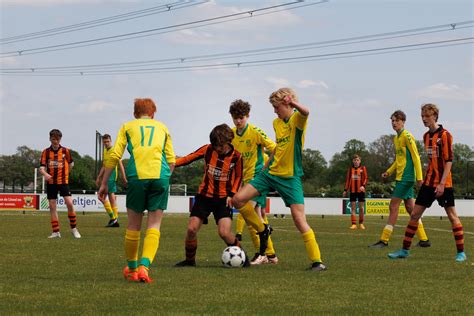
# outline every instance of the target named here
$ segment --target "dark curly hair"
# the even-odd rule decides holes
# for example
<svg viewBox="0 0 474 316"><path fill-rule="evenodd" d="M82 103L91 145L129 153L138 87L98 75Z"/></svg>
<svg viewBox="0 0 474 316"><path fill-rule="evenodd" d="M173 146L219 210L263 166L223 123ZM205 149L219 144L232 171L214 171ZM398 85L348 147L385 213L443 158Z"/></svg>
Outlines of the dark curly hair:
<svg viewBox="0 0 474 316"><path fill-rule="evenodd" d="M237 99L231 103L229 110L229 112L233 118L243 117L249 115L250 110L251 106L249 103L240 99Z"/></svg>

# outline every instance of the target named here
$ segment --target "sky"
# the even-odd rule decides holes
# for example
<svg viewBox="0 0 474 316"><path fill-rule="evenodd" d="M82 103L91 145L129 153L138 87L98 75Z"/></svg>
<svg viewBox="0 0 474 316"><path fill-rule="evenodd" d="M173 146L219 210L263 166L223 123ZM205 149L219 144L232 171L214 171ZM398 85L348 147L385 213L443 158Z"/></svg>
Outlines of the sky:
<svg viewBox="0 0 474 316"><path fill-rule="evenodd" d="M251 104L250 122L260 127L274 139L272 122L276 117L267 97L280 87L291 87L297 92L300 102L310 108L305 147L320 151L328 161L351 139L357 139L369 144L384 134L394 134L390 124L390 114L401 108L407 115L406 128L419 140L426 130L420 119L420 106L425 103L436 103L440 109L440 123L453 134L455 142L474 146L474 118L473 39L466 44L344 58L340 53L473 37L473 24L467 27L376 41L344 44L280 53L229 58L213 57L195 65L236 63L227 68L128 74L56 76L22 75L6 75L5 70L16 69L131 62L228 53L277 47L295 48L302 44L335 40L470 21L474 20L473 2L466 0L367 0L363 1L335 0L324 2L307 0L301 4L315 4L294 9L296 5L280 7L279 12L257 11L250 17L203 26L99 45L47 52L39 54L9 55L5 53L165 27L288 3L292 0L231 1L193 1L190 6L144 17L63 34L11 43L0 43L0 155L12 155L22 144L39 151L49 146L49 131L56 127L63 132L62 145L78 151L82 155L95 156L95 132L110 133L114 139L122 123L133 119L133 102L135 98L150 97L156 102L158 109L155 117L167 126L171 134L176 155L184 155L209 142L209 133L214 126L223 123L233 126L227 109L234 99L243 99ZM189 2L136 0L0 0L1 12L0 39L84 22L177 2L183 5ZM249 68L247 61L323 55L332 57L316 60L307 58L291 63L279 61Z"/></svg>

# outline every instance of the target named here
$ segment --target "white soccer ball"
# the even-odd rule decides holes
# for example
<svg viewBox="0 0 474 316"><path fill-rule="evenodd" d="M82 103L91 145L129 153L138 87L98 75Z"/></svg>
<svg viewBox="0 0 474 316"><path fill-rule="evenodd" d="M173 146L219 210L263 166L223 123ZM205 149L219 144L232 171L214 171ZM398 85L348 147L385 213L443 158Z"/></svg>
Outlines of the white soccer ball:
<svg viewBox="0 0 474 316"><path fill-rule="evenodd" d="M224 249L221 259L224 266L224 267L231 268L239 268L243 266L245 262L246 258L246 254L245 253L240 247L235 246L231 246Z"/></svg>

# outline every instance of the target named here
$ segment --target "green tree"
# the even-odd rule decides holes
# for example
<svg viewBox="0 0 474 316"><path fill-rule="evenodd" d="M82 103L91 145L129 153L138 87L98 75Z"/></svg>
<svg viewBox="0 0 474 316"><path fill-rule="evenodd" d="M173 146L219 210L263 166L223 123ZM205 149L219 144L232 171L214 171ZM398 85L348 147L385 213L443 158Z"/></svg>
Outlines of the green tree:
<svg viewBox="0 0 474 316"><path fill-rule="evenodd" d="M326 179L327 163L320 151L316 150L308 149L304 149L302 157L302 163L304 174L302 179L304 192L308 195L321 195L320 188L325 185Z"/></svg>
<svg viewBox="0 0 474 316"><path fill-rule="evenodd" d="M457 143L453 145L453 152L454 156L452 170L452 175L453 185L456 190L457 194L463 195L471 193L471 196L474 189L474 152L469 146L464 144ZM469 168L469 174L468 171L468 166Z"/></svg>

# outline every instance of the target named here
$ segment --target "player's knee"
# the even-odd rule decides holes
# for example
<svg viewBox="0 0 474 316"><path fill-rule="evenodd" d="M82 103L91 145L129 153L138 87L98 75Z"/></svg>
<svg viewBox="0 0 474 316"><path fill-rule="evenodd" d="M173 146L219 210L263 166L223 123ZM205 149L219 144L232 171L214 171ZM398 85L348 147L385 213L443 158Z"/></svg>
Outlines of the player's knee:
<svg viewBox="0 0 474 316"><path fill-rule="evenodd" d="M232 199L233 206L238 209L245 205L245 203L239 194L238 192Z"/></svg>
<svg viewBox="0 0 474 316"><path fill-rule="evenodd" d="M193 239L196 237L198 230L198 228L193 226L189 226L187 229L187 234L188 238Z"/></svg>

